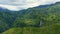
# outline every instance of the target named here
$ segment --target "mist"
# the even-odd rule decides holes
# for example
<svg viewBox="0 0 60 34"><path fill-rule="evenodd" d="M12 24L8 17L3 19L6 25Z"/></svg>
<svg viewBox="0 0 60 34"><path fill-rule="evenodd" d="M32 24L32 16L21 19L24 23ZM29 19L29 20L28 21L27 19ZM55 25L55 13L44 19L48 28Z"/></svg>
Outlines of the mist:
<svg viewBox="0 0 60 34"><path fill-rule="evenodd" d="M53 4L60 1L60 0L1 0L0 3L0 7L1 7L11 10L20 10L29 8L34 7L41 5Z"/></svg>

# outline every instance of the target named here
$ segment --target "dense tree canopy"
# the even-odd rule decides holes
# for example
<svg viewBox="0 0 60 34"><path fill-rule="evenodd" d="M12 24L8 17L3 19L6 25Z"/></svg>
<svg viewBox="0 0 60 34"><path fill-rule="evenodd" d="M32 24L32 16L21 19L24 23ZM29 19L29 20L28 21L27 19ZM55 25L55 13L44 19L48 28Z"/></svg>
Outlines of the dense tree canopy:
<svg viewBox="0 0 60 34"><path fill-rule="evenodd" d="M23 28L22 31L24 28L25 27L32 27L30 28L35 27L37 27L37 30L39 26L39 31L41 27L41 30L43 26L43 30L40 31L44 31L44 27L46 29L48 25L48 27L49 29L51 25L58 24L60 24L60 3L55 3L57 4L49 5L45 5L48 7L43 6L42 8L41 6L30 8L25 10L15 11L11 11L4 9L6 10L0 10L0 33L4 32L5 33L4 31L6 30L10 31L7 29L13 28L13 32L15 29L16 28L18 27L20 31L20 27L24 27ZM48 32L50 32L50 28L49 30ZM54 27L55 26L53 26L53 27ZM57 27L56 26L56 28L57 28ZM9 31L9 33L10 33L10 32ZM43 34L44 34L44 33L43 32ZM60 25L59 25L59 26L60 26Z"/></svg>

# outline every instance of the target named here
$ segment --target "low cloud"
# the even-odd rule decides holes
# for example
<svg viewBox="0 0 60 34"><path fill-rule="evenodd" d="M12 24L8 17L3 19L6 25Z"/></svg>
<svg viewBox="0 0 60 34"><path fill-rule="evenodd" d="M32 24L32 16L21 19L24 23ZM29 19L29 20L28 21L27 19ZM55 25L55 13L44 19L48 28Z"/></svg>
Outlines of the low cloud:
<svg viewBox="0 0 60 34"><path fill-rule="evenodd" d="M50 4L55 3L60 1L60 0L1 0L0 3L0 7L2 7L6 8L10 10L15 10L26 9L32 7L34 7L40 5Z"/></svg>

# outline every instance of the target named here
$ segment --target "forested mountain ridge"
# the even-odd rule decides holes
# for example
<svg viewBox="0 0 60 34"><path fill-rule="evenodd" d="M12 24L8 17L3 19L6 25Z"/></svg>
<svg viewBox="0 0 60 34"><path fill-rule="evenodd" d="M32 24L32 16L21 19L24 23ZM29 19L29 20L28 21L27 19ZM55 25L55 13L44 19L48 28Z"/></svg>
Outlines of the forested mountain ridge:
<svg viewBox="0 0 60 34"><path fill-rule="evenodd" d="M49 34L51 33L54 34L54 33L50 32L51 29L47 30L49 28L51 27L52 28L52 30L54 29L55 30L54 28L58 29L60 25L59 25L60 24L60 2L58 2L54 4L51 4L51 5L42 5L42 6L37 6L37 7L29 8L30 9L20 10L20 11L10 11L6 9L3 10L3 9L0 10L0 33L4 32L3 34L6 34L7 33L7 34L13 34L13 33L17 34L18 33L18 34L21 34L19 33L20 31L19 31L22 28L21 32L22 32L22 34L25 34L22 32L22 30L25 30L26 29L26 30L29 29L28 31L30 31L30 27L32 30L31 31L33 30L33 32L36 32L34 30L35 27L37 31L39 31L39 32L36 33L35 34L39 33L40 34L41 33L41 34L46 34L49 33ZM8 30L9 29L11 28L12 29L12 32L10 32L11 30ZM15 33L15 30L17 30L19 32ZM42 31L47 30L46 33L43 32ZM52 28L53 26L54 28ZM5 30L6 32L4 32ZM59 31L57 33L59 33ZM40 27L38 28L38 27ZM26 28L24 29L24 28ZM40 28L42 28L40 29ZM41 30L41 32L40 31ZM47 32L47 31L49 31ZM58 27L58 28L57 27ZM46 28L47 28L47 29ZM38 30L37 30L38 29ZM59 29L60 30L60 29ZM7 31L6 31L7 30ZM40 32L40 33L39 33ZM31 33L32 34L32 33Z"/></svg>

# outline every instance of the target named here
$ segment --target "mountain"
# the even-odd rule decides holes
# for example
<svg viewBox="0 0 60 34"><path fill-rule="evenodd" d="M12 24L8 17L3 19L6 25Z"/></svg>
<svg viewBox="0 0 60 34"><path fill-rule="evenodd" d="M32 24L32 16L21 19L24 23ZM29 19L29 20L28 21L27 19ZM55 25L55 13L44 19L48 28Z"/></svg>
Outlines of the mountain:
<svg viewBox="0 0 60 34"><path fill-rule="evenodd" d="M14 21L17 16L16 12L13 12L6 9L0 8L0 33L10 28L12 23L13 21L14 23Z"/></svg>
<svg viewBox="0 0 60 34"><path fill-rule="evenodd" d="M11 11L4 9L2 9L2 12L0 9L0 25L1 23L0 28L0 33L5 34L14 34L12 33L17 34L22 34L20 33L25 34L29 34L27 33L31 34L29 33L34 34L38 34L36 33L41 34L56 34L54 33L59 34L60 30L60 24L59 26L60 22L60 2L57 2L57 3L49 5L43 5L35 7L22 10L18 11ZM30 31L30 29L31 29L31 30Z"/></svg>

